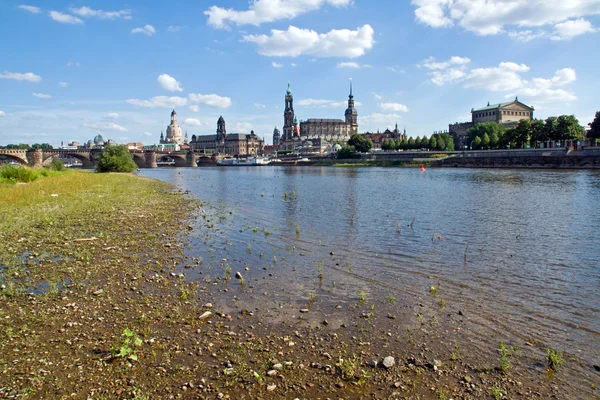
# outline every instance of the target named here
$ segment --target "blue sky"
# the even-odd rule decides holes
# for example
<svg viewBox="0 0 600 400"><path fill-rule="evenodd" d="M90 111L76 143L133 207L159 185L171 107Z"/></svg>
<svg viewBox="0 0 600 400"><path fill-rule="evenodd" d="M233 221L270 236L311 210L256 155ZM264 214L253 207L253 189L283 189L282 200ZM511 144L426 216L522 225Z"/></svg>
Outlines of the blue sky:
<svg viewBox="0 0 600 400"><path fill-rule="evenodd" d="M392 129L396 121L411 136L423 136L448 127L448 123L470 120L470 109L513 99L518 94L519 100L536 108L535 117L572 113L585 125L600 108L599 50L600 34L600 0L339 0L300 0L128 1L0 1L0 143L88 141L98 132L119 142L155 143L169 122L171 108L175 106L181 126L189 135L214 133L219 115L225 116L228 132L254 132L270 143L274 126L282 126L285 91L290 80L298 118L343 118L351 77L358 111L360 132Z"/></svg>

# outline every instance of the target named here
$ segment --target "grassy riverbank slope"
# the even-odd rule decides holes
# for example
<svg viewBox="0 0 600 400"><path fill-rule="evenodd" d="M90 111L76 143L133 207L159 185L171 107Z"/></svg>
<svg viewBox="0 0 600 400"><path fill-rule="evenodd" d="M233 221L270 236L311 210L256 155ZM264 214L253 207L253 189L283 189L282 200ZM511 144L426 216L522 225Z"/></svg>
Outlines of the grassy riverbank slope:
<svg viewBox="0 0 600 400"><path fill-rule="evenodd" d="M198 209L198 204L166 184L130 175L92 173L69 171L24 184L0 186L0 336L0 398L105 399L226 398L239 399L302 398L373 398L482 399L519 398L594 398L590 387L566 387L544 374L544 367L529 368L544 359L509 344L498 354L495 347L483 352L474 350L479 344L460 341L460 330L465 328L463 313L449 312L445 302L433 292L431 299L390 299L367 308L362 293L359 307L327 311L333 321L333 312L343 313L348 322L335 327L322 316L316 305L298 311L300 316L283 322L271 321L264 310L237 303L234 286L245 292L253 292L254 282L236 278L227 261L214 249L226 273L210 276L201 259L186 256L186 233L198 232L199 223L205 228L219 230L218 223ZM191 268L204 275L202 280L188 282L185 275ZM229 315L219 310L233 304L238 311ZM277 270L251 266L266 276ZM314 314L319 320L316 326L305 322ZM212 231L207 230L204 237L206 243ZM268 300L268 292L259 295Z"/></svg>

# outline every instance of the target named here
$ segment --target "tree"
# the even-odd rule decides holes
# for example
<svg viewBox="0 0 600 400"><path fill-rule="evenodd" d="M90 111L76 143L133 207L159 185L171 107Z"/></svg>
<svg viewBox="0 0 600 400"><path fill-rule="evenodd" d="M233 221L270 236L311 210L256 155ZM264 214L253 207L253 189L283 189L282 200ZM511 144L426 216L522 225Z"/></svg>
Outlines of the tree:
<svg viewBox="0 0 600 400"><path fill-rule="evenodd" d="M527 119L521 119L518 124L515 128L515 136L514 140L516 145L516 147L523 148L527 142L529 142L532 132L531 121Z"/></svg>
<svg viewBox="0 0 600 400"><path fill-rule="evenodd" d="M490 146L490 138L488 134L486 133L485 132L481 140L482 149L489 150Z"/></svg>
<svg viewBox="0 0 600 400"><path fill-rule="evenodd" d="M137 168L132 156L126 146L122 145L106 146L103 152L100 156L96 168L96 172L131 172Z"/></svg>
<svg viewBox="0 0 600 400"><path fill-rule="evenodd" d="M357 152L355 147L351 145L347 145L341 149L337 152L337 158L340 159L345 159L360 158L360 154Z"/></svg>
<svg viewBox="0 0 600 400"><path fill-rule="evenodd" d="M348 145L353 147L359 152L368 152L373 146L373 144L371 140L363 137L357 134L353 134L348 141Z"/></svg>
<svg viewBox="0 0 600 400"><path fill-rule="evenodd" d="M43 144L36 143L32 145L31 148L36 149L48 150L52 150L53 148L53 146L47 143L41 143Z"/></svg>
<svg viewBox="0 0 600 400"><path fill-rule="evenodd" d="M408 142L406 138L403 138L400 142L400 139L397 143L397 149L406 150L408 149Z"/></svg>
<svg viewBox="0 0 600 400"><path fill-rule="evenodd" d="M594 142L598 139L600 138L600 111L595 112L595 117L593 121L589 124L590 128L587 135L589 139L590 139Z"/></svg>
<svg viewBox="0 0 600 400"><path fill-rule="evenodd" d="M487 133L491 137L492 132L495 132L499 138L503 135L504 131L504 127L496 122L488 122L484 123L480 123L470 128L467 132L469 136L469 141L472 142L476 137L480 137L480 141L482 139L484 134Z"/></svg>
<svg viewBox="0 0 600 400"><path fill-rule="evenodd" d="M499 144L499 138L497 133L496 132L492 132L489 136L489 145L490 149L497 149Z"/></svg>
<svg viewBox="0 0 600 400"><path fill-rule="evenodd" d="M390 139L384 139L381 145L382 150L384 150L385 151L394 149L395 147L392 140Z"/></svg>
<svg viewBox="0 0 600 400"><path fill-rule="evenodd" d="M584 129L579 123L578 119L573 115L562 115L557 118L557 126L560 140L578 140L583 139Z"/></svg>
<svg viewBox="0 0 600 400"><path fill-rule="evenodd" d="M544 125L544 129L543 131L546 138L547 136L547 140L559 140L557 117L548 117L545 121Z"/></svg>
<svg viewBox="0 0 600 400"><path fill-rule="evenodd" d="M445 150L446 146L446 144L444 138L440 135L439 134L436 140L437 140L437 145L436 149L439 150Z"/></svg>
<svg viewBox="0 0 600 400"><path fill-rule="evenodd" d="M472 142L472 148L476 150L479 150L481 147L481 140L478 135Z"/></svg>
<svg viewBox="0 0 600 400"><path fill-rule="evenodd" d="M412 150L410 149L415 149L415 139L411 137L408 140L408 142L407 149Z"/></svg>
<svg viewBox="0 0 600 400"><path fill-rule="evenodd" d="M445 145L443 150L450 151L454 151L454 142L453 138L450 134L446 133L442 133L438 135L443 139Z"/></svg>
<svg viewBox="0 0 600 400"><path fill-rule="evenodd" d="M429 149L434 150L436 147L437 149L437 140L435 136L436 135L432 135L429 141Z"/></svg>
<svg viewBox="0 0 600 400"><path fill-rule="evenodd" d="M531 135L530 142L533 147L538 147L538 143L542 142L546 142L548 139L544 126L544 122L541 120L534 119L536 120L531 121Z"/></svg>

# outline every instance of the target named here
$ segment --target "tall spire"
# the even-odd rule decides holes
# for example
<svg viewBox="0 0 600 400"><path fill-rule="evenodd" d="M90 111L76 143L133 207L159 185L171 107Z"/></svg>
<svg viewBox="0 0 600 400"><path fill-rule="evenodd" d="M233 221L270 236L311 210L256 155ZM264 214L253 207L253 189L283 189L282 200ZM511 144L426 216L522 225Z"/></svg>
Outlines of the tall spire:
<svg viewBox="0 0 600 400"><path fill-rule="evenodd" d="M352 78L350 78L350 92L349 97L353 97L352 88Z"/></svg>

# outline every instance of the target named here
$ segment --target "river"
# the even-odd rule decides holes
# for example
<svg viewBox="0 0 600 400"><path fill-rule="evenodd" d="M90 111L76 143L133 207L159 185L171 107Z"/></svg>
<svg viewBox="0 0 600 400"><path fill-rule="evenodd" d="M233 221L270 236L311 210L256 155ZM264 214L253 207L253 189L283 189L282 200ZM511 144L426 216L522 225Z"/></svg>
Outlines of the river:
<svg viewBox="0 0 600 400"><path fill-rule="evenodd" d="M544 346L562 349L592 365L600 362L600 171L580 171L441 169L357 168L310 167L216 167L212 168L165 168L140 171L141 175L162 180L192 194L207 206L202 217L213 231L198 234L188 252L205 258L208 267L215 268L225 256L233 269L254 278L257 290L283 291L274 298L280 308L296 308L306 302L307 293L313 291L326 301L351 302L362 289L369 299L384 299L387 295L425 297L435 285L446 301L475 317L469 333L475 337L497 336L523 342L534 339ZM277 283L269 286L258 279L257 266L279 264Z"/></svg>

